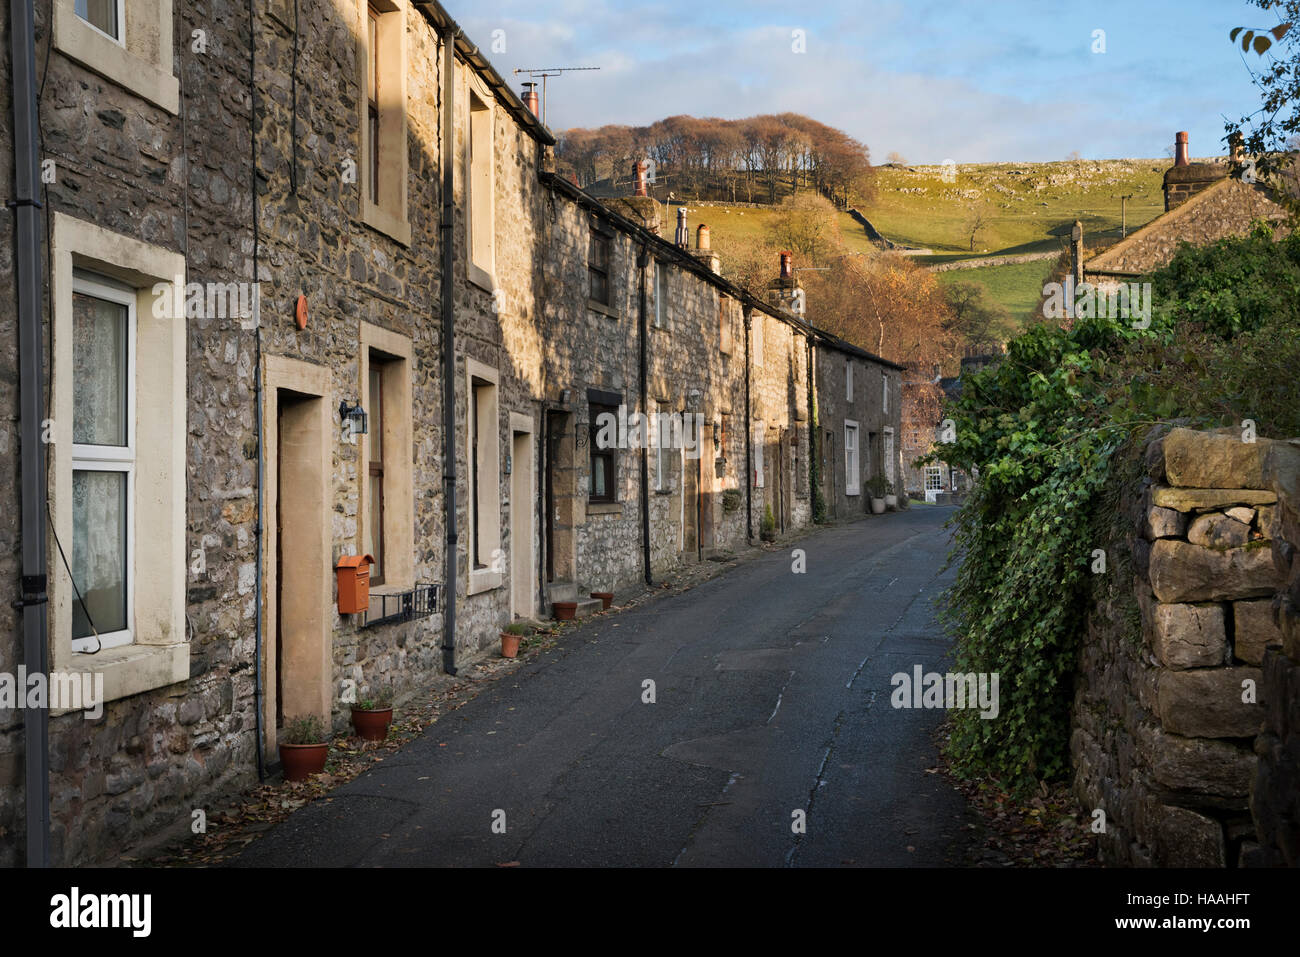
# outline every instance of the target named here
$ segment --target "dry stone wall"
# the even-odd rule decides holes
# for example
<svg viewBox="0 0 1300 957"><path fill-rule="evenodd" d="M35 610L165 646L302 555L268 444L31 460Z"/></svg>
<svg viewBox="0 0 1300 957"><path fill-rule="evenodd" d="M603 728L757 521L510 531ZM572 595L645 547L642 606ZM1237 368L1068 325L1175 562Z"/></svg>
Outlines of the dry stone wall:
<svg viewBox="0 0 1300 957"><path fill-rule="evenodd" d="M1294 555L1281 520L1288 494L1284 487L1300 474L1300 449L1289 443L1178 428L1150 440L1145 453L1146 473L1139 487L1125 490L1125 513L1131 525L1118 568L1132 568L1132 596L1123 591L1092 609L1080 658L1071 743L1075 794L1087 810L1105 812L1100 844L1106 862L1127 865L1224 867L1261 863L1269 854L1259 846L1252 814L1252 791L1274 830L1283 833L1294 815L1294 759L1287 766L1287 740L1295 755L1294 722L1287 722L1285 700L1295 707L1294 679L1278 649L1283 639L1277 620L1280 556ZM1257 749L1273 762L1257 772ZM1266 717L1272 732L1256 741ZM1274 679L1265 681L1265 661Z"/></svg>

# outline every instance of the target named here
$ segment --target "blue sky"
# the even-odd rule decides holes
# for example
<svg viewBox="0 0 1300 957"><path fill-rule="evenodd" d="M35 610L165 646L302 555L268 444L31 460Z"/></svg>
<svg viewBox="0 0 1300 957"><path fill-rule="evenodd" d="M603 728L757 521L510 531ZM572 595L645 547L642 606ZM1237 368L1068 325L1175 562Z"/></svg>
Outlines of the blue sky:
<svg viewBox="0 0 1300 957"><path fill-rule="evenodd" d="M1222 154L1223 120L1255 111L1260 101L1239 51L1226 36L1233 26L1268 27L1277 21L1242 0L1139 0L1076 3L1063 0L839 0L832 2L701 0L601 3L590 0L443 0L448 9L516 90L525 77L510 75L514 67L599 66L602 70L550 79L548 122L553 129L614 123L642 124L678 113L735 118L766 112L800 111L865 141L876 164L895 150L914 163L1058 160L1076 151L1086 158L1164 157L1179 129L1189 131L1193 157ZM794 30L804 30L806 53L792 52ZM1105 53L1093 53L1095 29L1104 31Z"/></svg>

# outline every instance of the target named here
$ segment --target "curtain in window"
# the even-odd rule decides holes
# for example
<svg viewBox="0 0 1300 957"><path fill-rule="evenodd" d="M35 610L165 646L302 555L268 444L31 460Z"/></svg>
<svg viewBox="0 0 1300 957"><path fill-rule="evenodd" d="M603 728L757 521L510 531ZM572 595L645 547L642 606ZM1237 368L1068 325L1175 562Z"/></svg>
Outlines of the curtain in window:
<svg viewBox="0 0 1300 957"><path fill-rule="evenodd" d="M73 441L79 445L126 446L126 380L128 311L124 305L76 293L74 299L73 385Z"/></svg>
<svg viewBox="0 0 1300 957"><path fill-rule="evenodd" d="M100 634L126 629L126 502L127 474L119 471L80 471L73 472L73 535L71 565L73 577L83 602L73 601L73 638L80 638L92 634L86 612Z"/></svg>

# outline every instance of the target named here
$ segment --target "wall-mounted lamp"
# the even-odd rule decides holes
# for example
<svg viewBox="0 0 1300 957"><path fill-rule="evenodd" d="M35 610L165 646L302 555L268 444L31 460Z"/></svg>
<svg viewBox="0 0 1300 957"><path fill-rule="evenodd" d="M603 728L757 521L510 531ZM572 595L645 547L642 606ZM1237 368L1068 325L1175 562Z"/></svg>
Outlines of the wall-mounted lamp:
<svg viewBox="0 0 1300 957"><path fill-rule="evenodd" d="M340 403L339 412L345 435L349 439L357 435L368 434L368 413L359 405L349 405L346 399Z"/></svg>
<svg viewBox="0 0 1300 957"><path fill-rule="evenodd" d="M559 404L565 407L569 406L571 401L572 395L571 390L567 389L562 389L559 394Z"/></svg>
<svg viewBox="0 0 1300 957"><path fill-rule="evenodd" d="M721 440L721 420L715 419L712 424L712 430L713 442L716 448L718 446Z"/></svg>

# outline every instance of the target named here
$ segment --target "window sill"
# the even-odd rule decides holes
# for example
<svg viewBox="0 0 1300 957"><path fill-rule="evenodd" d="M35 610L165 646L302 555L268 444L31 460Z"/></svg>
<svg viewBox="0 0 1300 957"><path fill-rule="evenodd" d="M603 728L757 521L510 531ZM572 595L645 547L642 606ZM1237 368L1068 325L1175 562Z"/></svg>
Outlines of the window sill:
<svg viewBox="0 0 1300 957"><path fill-rule="evenodd" d="M623 503L618 502L608 503L593 503L589 502L586 507L586 513L588 516L593 515L621 515L623 512Z"/></svg>
<svg viewBox="0 0 1300 957"><path fill-rule="evenodd" d="M363 196L362 201L362 219L365 225L388 236L402 245L407 247L411 246L411 232L409 222L374 204L367 198Z"/></svg>
<svg viewBox="0 0 1300 957"><path fill-rule="evenodd" d="M487 569L470 571L466 587L466 595L470 596L502 587L504 577L502 572Z"/></svg>
<svg viewBox="0 0 1300 957"><path fill-rule="evenodd" d="M494 293L496 286L492 273L469 260L466 265L466 277L469 282L489 293Z"/></svg>
<svg viewBox="0 0 1300 957"><path fill-rule="evenodd" d="M675 490L672 488L658 488L654 490L656 495L669 496L673 494Z"/></svg>
<svg viewBox="0 0 1300 957"><path fill-rule="evenodd" d="M189 680L189 643L185 642L165 645L133 644L106 649L96 654L74 652L70 657L68 671L103 675L104 702L126 698L136 694ZM69 712L61 709L50 713L57 715Z"/></svg>
<svg viewBox="0 0 1300 957"><path fill-rule="evenodd" d="M605 304L589 298L587 304L589 309L615 319L622 319L621 314L615 309Z"/></svg>
<svg viewBox="0 0 1300 957"><path fill-rule="evenodd" d="M74 12L72 3L55 3L54 8L55 47L66 56L113 83L162 108L172 115L178 115L180 108L179 80L159 62L143 59L83 22ZM168 33L173 29L170 14L163 25ZM170 36L163 41L170 45Z"/></svg>
<svg viewBox="0 0 1300 957"><path fill-rule="evenodd" d="M849 497L858 497L861 493L861 489L856 489L854 490L846 490L845 495Z"/></svg>

